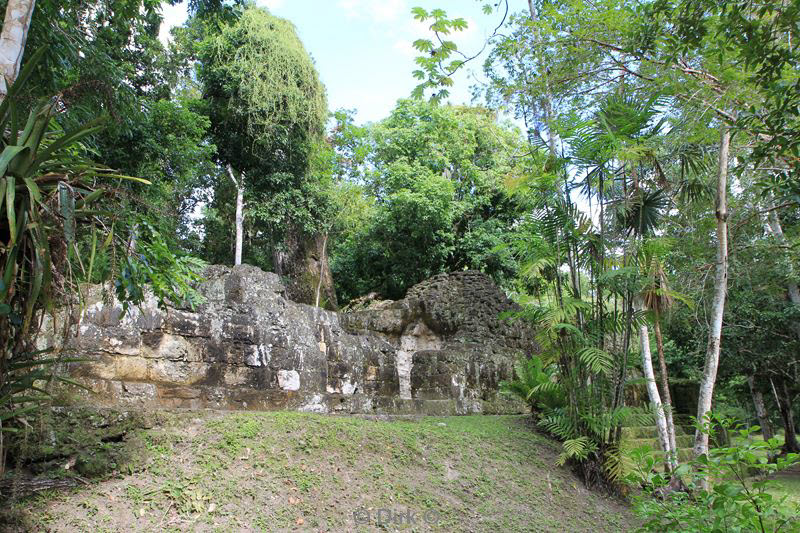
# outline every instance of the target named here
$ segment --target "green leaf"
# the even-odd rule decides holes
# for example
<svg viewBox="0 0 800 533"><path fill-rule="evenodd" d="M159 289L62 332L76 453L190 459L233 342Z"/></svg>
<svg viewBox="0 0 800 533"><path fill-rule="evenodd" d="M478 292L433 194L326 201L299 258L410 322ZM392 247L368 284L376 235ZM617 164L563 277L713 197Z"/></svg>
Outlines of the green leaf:
<svg viewBox="0 0 800 533"><path fill-rule="evenodd" d="M72 379L64 376L59 375L55 375L54 378L58 381L67 384L72 385L90 392L93 392L92 389L83 384Z"/></svg>
<svg viewBox="0 0 800 533"><path fill-rule="evenodd" d="M92 203L98 199L107 192L101 188L90 193L77 201L75 205L76 209L80 209L87 205Z"/></svg>
<svg viewBox="0 0 800 533"><path fill-rule="evenodd" d="M27 146L10 145L12 146L6 146L2 153L0 155L0 174L5 174L11 161L21 153L26 152L30 150Z"/></svg>
<svg viewBox="0 0 800 533"><path fill-rule="evenodd" d="M43 163L51 158L52 154L65 147L73 144L84 138L100 131L105 128L106 117L99 117L88 123L67 132L64 135L44 149L38 152L32 168L33 171Z"/></svg>
<svg viewBox="0 0 800 533"><path fill-rule="evenodd" d="M34 181L30 177L25 177L24 181L31 197L33 201L37 202L37 203L41 201L41 195L38 187Z"/></svg>
<svg viewBox="0 0 800 533"><path fill-rule="evenodd" d="M59 182L59 199L60 213L63 219L63 228L64 238L67 244L71 245L75 237L75 205L74 198L69 187L64 182Z"/></svg>
<svg viewBox="0 0 800 533"><path fill-rule="evenodd" d="M451 26L457 31L462 31L468 28L468 24L466 20L462 18L458 18L451 21Z"/></svg>
<svg viewBox="0 0 800 533"><path fill-rule="evenodd" d="M0 421L3 421L26 414L30 413L38 409L39 409L39 405L35 405L17 409L12 411L8 411L0 413Z"/></svg>
<svg viewBox="0 0 800 533"><path fill-rule="evenodd" d="M415 20L423 21L429 17L427 11L421 7L414 7L410 10Z"/></svg>
<svg viewBox="0 0 800 533"><path fill-rule="evenodd" d="M429 52L434 49L433 43L429 40L425 39L417 39L412 43L413 47L421 52Z"/></svg>
<svg viewBox="0 0 800 533"><path fill-rule="evenodd" d="M15 207L15 178L12 176L7 176L6 197L6 205L8 225L10 229L11 242L12 244L16 243L17 237L17 233L16 228L17 228Z"/></svg>
<svg viewBox="0 0 800 533"><path fill-rule="evenodd" d="M148 180L143 178L133 176L117 174L107 174L103 177L113 178L117 178L131 181L135 181L147 185L153 184Z"/></svg>
<svg viewBox="0 0 800 533"><path fill-rule="evenodd" d="M613 367L613 357L608 353L596 347L587 347L578 351L577 354L580 361L593 372L598 373L608 373Z"/></svg>

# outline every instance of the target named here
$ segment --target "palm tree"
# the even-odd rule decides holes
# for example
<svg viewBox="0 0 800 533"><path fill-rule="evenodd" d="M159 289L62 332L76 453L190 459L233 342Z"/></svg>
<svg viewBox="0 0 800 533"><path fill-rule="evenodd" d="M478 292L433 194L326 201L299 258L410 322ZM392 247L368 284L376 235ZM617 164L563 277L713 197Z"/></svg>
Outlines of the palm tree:
<svg viewBox="0 0 800 533"><path fill-rule="evenodd" d="M646 100L619 93L606 99L592 122L574 143L576 159L587 168L586 189L592 195L592 175L606 174L617 177L616 197L611 204L611 211L624 250L623 269L630 266L635 268L637 251L647 236L655 233L669 200L665 189L667 181L659 161L663 122L659 117L659 101L657 97ZM671 471L676 448L670 405L669 391L665 391L666 407L662 402L653 370L648 324L643 320L638 324L643 370L647 383L648 396L655 409L659 439L667 457L666 468ZM629 287L623 294L623 300L627 300L627 321L623 353L627 354L634 317L634 300L639 312L650 310L649 304L659 305L660 284L642 293L633 294ZM648 275L650 260L643 264L639 261L637 276ZM623 358L619 383L625 386L627 362ZM663 358L663 342L658 342L663 384L665 373ZM660 322L656 318L655 327L657 339L661 340ZM618 394L623 397L621 389Z"/></svg>
<svg viewBox="0 0 800 533"><path fill-rule="evenodd" d="M674 455L677 450L674 423L672 413L672 405L667 368L664 354L663 339L661 331L661 316L671 308L678 295L669 289L668 282L661 257L664 252L659 240L655 239L647 242L643 250L641 265L644 273L645 283L641 295L643 306L652 316L659 363L661 391L670 450ZM669 463L675 467L677 460L676 454Z"/></svg>

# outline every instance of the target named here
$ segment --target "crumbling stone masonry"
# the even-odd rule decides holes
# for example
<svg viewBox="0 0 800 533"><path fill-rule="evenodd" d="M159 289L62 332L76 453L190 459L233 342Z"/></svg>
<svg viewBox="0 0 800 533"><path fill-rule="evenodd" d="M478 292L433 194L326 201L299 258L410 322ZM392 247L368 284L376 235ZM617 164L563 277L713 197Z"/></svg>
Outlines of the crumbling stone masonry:
<svg viewBox="0 0 800 533"><path fill-rule="evenodd" d="M439 275L413 287L402 301L382 302L369 309L339 313L289 301L279 277L248 265L235 267L210 266L199 289L207 301L196 309L180 308L159 309L153 300L124 314L118 301L103 303L100 288L94 288L77 336L65 352L89 359L88 363L71 363L66 371L94 391L92 402L109 405L247 409L292 409L304 411L391 414L445 414L522 412L525 407L498 393L498 382L511 378L514 360L535 350L532 332L519 323L509 323L498 315L516 308L488 277L474 270ZM44 335L39 344L50 342Z"/></svg>

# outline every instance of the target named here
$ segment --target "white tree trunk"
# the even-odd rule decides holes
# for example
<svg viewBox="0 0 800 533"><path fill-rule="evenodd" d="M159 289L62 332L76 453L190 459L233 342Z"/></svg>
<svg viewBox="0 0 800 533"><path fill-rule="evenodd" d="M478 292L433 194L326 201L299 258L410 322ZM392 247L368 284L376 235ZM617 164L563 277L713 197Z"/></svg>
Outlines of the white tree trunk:
<svg viewBox="0 0 800 533"><path fill-rule="evenodd" d="M236 191L236 207L235 224L236 228L234 265L241 265L242 261L243 235L243 224L244 216L243 211L244 205L243 194L244 190L243 183L243 176L237 181L235 177L231 166L228 165L227 170L230 178L234 184Z"/></svg>
<svg viewBox="0 0 800 533"><path fill-rule="evenodd" d="M722 125L721 130L721 138L718 159L717 189L716 196L717 242L716 266L713 301L711 311L711 320L703 375L700 386L697 415L698 423L704 423L705 418L711 409L713 392L718 368L720 350L722 326L727 287L727 271L728 261L727 238L727 189L728 163L730 140L730 132L727 125ZM708 444L709 438L707 433L697 429L693 449L694 456L699 456L708 452Z"/></svg>
<svg viewBox="0 0 800 533"><path fill-rule="evenodd" d="M0 36L0 69L3 73L0 77L0 103L4 100L8 92L8 88L12 85L18 76L33 12L35 5L35 0L9 0L7 4L4 22Z"/></svg>
<svg viewBox="0 0 800 533"><path fill-rule="evenodd" d="M675 466L674 460L675 452L670 442L669 433L666 415L657 386L653 367L648 326L645 324L640 325L640 344L643 370L647 388L649 399L655 410L656 424L661 447L665 454L665 465L668 471L672 471Z"/></svg>
<svg viewBox="0 0 800 533"><path fill-rule="evenodd" d="M674 421L673 419L671 393L669 387L668 371L666 366L664 354L663 343L660 326L660 313L656 310L655 315L654 326L662 385L662 399L664 403L670 447L675 453L674 459L677 464L677 449Z"/></svg>

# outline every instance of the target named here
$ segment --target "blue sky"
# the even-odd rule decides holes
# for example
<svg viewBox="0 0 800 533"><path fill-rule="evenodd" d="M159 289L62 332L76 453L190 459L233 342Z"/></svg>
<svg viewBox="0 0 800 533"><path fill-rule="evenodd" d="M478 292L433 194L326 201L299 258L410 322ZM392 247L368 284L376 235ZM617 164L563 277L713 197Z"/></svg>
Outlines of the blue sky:
<svg viewBox="0 0 800 533"><path fill-rule="evenodd" d="M330 109L357 109L357 122L377 121L388 115L397 99L407 97L417 83L411 74L415 67L414 58L417 54L411 43L416 39L431 35L426 26L413 19L410 8L417 6L430 10L436 8L444 9L450 17L465 17L470 27L466 30L451 37L465 53L478 51L499 21L500 14L484 15L481 9L485 1L467 0L259 0L258 4L267 8L275 15L288 19L295 24L299 35L316 64L327 90ZM469 103L472 77L480 77L482 57L456 76L450 99L452 103ZM186 17L185 4L170 6L165 4L163 8L165 22L164 29L184 23ZM162 38L167 38L167 32L162 30Z"/></svg>

